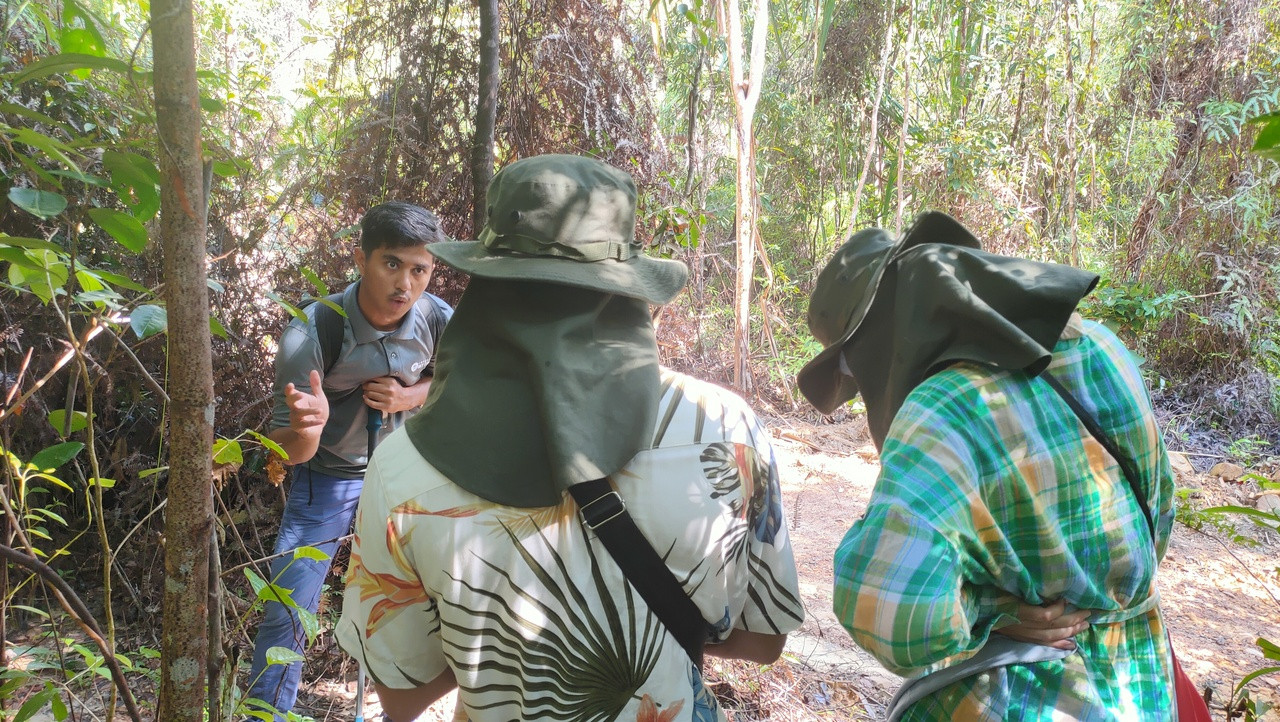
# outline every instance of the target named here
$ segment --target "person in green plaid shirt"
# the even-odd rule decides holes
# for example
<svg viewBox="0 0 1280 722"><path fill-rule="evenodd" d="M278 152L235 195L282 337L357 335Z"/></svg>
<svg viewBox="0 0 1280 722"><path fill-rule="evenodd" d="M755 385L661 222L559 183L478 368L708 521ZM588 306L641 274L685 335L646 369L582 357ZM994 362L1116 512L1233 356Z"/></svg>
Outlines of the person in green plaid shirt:
<svg viewBox="0 0 1280 722"><path fill-rule="evenodd" d="M1171 658L1156 588L1156 569L1173 525L1173 478L1146 389L1131 355L1110 330L1073 312L1098 278L1078 269L985 253L970 232L942 213L924 215L897 241L878 229L856 233L821 273L809 309L810 328L826 349L800 372L800 388L817 408L827 413L861 392L883 467L865 515L848 533L835 553L835 611L857 643L893 672L911 678L891 705L890 720L1168 720L1174 716ZM1142 508L1119 466L1044 378L1047 372L1075 396L1138 469L1137 485L1154 517L1155 544Z"/></svg>

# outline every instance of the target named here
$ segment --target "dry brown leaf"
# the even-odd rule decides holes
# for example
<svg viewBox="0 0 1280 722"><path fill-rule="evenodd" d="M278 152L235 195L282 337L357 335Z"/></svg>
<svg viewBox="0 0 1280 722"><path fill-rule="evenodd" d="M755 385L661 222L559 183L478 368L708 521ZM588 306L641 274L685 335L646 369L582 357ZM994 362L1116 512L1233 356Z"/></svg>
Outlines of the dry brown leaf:
<svg viewBox="0 0 1280 722"><path fill-rule="evenodd" d="M281 457L275 453L271 453L265 469L268 481L274 486L279 487L282 483L285 477L285 471Z"/></svg>

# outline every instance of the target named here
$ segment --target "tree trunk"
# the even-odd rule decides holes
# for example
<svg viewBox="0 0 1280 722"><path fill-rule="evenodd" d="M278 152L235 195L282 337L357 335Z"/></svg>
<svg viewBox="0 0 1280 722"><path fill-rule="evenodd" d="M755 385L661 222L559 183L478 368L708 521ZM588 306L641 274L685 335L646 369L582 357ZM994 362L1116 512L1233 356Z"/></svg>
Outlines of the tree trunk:
<svg viewBox="0 0 1280 722"><path fill-rule="evenodd" d="M865 147L863 163L856 185L852 200L852 211L846 236L851 236L856 229L861 198L870 169L874 151L878 143L878 131L879 113L885 89L887 70L890 63L890 51L893 34L893 14L891 6L886 6L885 18L884 43L881 52L881 59L876 88L871 108L870 129Z"/></svg>
<svg viewBox="0 0 1280 722"><path fill-rule="evenodd" d="M161 682L157 718L166 722L202 722L207 646L209 543L211 528L211 454L214 412L206 266L206 218L202 192L201 137L191 0L153 0L151 11L155 71L154 80L161 187L160 229L163 245L165 293L168 311L170 383L169 473L165 536L165 591L163 601Z"/></svg>
<svg viewBox="0 0 1280 722"><path fill-rule="evenodd" d="M497 99L499 83L499 17L497 0L479 0L480 17L478 99L475 129L471 155L471 168L473 183L473 237L477 237L487 220L487 190L494 173L494 140L497 110Z"/></svg>
<svg viewBox="0 0 1280 722"><path fill-rule="evenodd" d="M743 38L738 0L727 0L727 45L732 94L735 106L735 125L737 159L735 227L737 232L737 273L735 287L734 386L745 393L748 389L749 334L751 307L751 292L754 275L758 209L754 155L755 148L753 126L754 113L760 94L764 71L768 21L768 0L757 0L753 30L749 76L744 79L743 66Z"/></svg>
<svg viewBox="0 0 1280 722"><path fill-rule="evenodd" d="M902 233L906 193L906 155L905 151L908 135L908 129L911 110L911 60L910 60L915 30L914 25L914 4L910 4L908 12L907 33L904 49L903 78L903 109L897 158L896 180L897 202L895 216L895 234Z"/></svg>

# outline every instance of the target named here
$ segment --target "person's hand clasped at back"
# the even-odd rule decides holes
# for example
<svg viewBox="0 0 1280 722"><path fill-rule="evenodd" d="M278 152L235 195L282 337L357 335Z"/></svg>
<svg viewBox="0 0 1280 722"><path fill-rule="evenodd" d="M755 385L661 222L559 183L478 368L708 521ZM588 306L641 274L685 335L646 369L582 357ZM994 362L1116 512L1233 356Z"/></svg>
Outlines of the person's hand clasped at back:
<svg viewBox="0 0 1280 722"><path fill-rule="evenodd" d="M1089 627L1090 610L1075 610L1068 612L1066 603L1063 599L1049 604L1039 606L1022 603L1018 606L1017 616L1020 622L994 630L995 633L1017 640L1067 650L1074 650L1076 645L1072 638Z"/></svg>

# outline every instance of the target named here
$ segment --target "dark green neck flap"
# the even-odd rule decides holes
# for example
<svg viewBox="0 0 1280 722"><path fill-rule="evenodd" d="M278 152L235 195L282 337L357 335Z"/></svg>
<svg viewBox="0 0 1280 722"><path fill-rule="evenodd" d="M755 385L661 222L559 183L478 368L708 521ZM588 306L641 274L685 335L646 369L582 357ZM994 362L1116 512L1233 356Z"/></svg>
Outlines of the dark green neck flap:
<svg viewBox="0 0 1280 722"><path fill-rule="evenodd" d="M659 399L659 367L656 341L646 302L568 286L524 281L497 281L473 277L440 341L435 380L424 409L405 425L417 452L452 481L485 499L518 508L558 505L567 486L613 474L650 445Z"/></svg>
<svg viewBox="0 0 1280 722"><path fill-rule="evenodd" d="M844 349L844 359L864 398L871 435L878 449L882 447L892 421L908 394L930 375L962 359L1037 374L1048 365L1053 348L1079 302L1097 284L1097 275L1072 267L998 255L959 246L934 243L912 247L892 261L864 325Z"/></svg>

